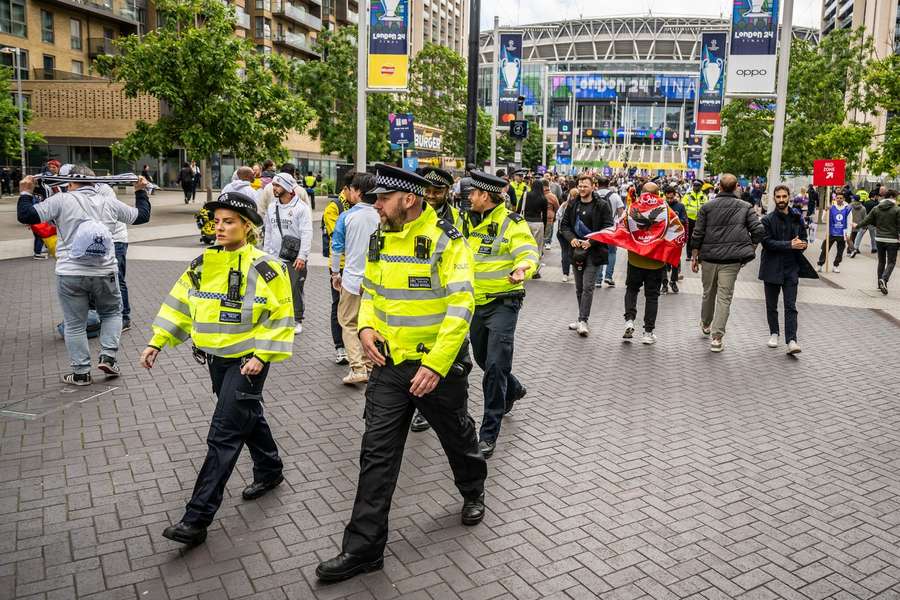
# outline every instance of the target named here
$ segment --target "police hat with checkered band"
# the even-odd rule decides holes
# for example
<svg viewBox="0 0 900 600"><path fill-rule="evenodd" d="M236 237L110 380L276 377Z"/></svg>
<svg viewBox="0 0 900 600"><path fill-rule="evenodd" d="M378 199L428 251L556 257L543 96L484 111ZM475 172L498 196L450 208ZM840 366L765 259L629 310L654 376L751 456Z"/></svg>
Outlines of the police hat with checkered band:
<svg viewBox="0 0 900 600"><path fill-rule="evenodd" d="M472 185L476 189L492 193L501 193L508 183L503 179L482 171L475 170L471 172Z"/></svg>
<svg viewBox="0 0 900 600"><path fill-rule="evenodd" d="M263 222L257 211L257 205L254 199L243 193L231 191L221 194L215 201L211 201L205 204L204 208L212 214L216 209L221 208L232 210L240 214L257 226L261 226Z"/></svg>
<svg viewBox="0 0 900 600"><path fill-rule="evenodd" d="M388 165L382 164L375 164L376 188L371 190L369 194L386 194L398 191L403 192L410 193L420 197L424 196L424 189L432 184L424 178L412 172Z"/></svg>
<svg viewBox="0 0 900 600"><path fill-rule="evenodd" d="M419 174L426 179L431 187L446 188L450 188L453 184L453 178L451 174L445 170L433 167L425 167L419 170Z"/></svg>

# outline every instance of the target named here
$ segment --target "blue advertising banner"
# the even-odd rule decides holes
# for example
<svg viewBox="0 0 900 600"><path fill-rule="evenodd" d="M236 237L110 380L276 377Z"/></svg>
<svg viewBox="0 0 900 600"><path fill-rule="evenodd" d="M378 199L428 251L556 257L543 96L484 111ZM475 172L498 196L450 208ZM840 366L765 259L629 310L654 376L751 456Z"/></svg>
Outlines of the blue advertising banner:
<svg viewBox="0 0 900 600"><path fill-rule="evenodd" d="M411 147L414 143L414 129L413 114L409 113L391 113L388 115L390 136L390 143L393 145Z"/></svg>
<svg viewBox="0 0 900 600"><path fill-rule="evenodd" d="M728 94L773 94L775 88L777 39L779 16L779 0L733 0L732 18L726 82Z"/></svg>
<svg viewBox="0 0 900 600"><path fill-rule="evenodd" d="M572 165L572 149L573 127L572 121L560 120L558 125L557 142L556 163L559 165Z"/></svg>
<svg viewBox="0 0 900 600"><path fill-rule="evenodd" d="M719 134L721 130L721 112L723 104L725 66L726 62L726 34L722 32L707 32L702 34L701 41L701 59L698 110L695 131L700 134Z"/></svg>
<svg viewBox="0 0 900 600"><path fill-rule="evenodd" d="M550 90L551 98L569 98L573 89L577 100L613 99L682 100L693 100L698 82L697 77L666 75L608 75L600 73L585 73L572 75L551 75Z"/></svg>
<svg viewBox="0 0 900 600"><path fill-rule="evenodd" d="M507 124L516 118L517 100L521 92L522 52L522 33L504 33L500 37L500 46L498 54L498 70L499 74L498 91L498 107L497 124Z"/></svg>
<svg viewBox="0 0 900 600"><path fill-rule="evenodd" d="M694 170L699 170L702 156L702 147L692 147L687 147L687 165L689 169Z"/></svg>
<svg viewBox="0 0 900 600"><path fill-rule="evenodd" d="M367 85L369 90L405 90L408 84L410 11L409 0L365 0L370 6L368 53ZM364 7L365 3L360 3L360 8ZM366 13L361 11L361 19Z"/></svg>

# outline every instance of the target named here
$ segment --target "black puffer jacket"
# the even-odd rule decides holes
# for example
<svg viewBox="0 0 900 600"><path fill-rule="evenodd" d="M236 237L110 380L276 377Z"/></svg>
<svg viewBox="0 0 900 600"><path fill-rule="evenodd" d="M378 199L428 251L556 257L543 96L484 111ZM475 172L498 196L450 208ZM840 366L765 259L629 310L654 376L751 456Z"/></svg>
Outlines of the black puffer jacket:
<svg viewBox="0 0 900 600"><path fill-rule="evenodd" d="M736 197L732 193L720 192L713 200L706 203L701 207L692 236L693 249L698 249L701 261L716 263L747 263L755 258L755 244L761 243L764 233L764 228L750 205Z"/></svg>

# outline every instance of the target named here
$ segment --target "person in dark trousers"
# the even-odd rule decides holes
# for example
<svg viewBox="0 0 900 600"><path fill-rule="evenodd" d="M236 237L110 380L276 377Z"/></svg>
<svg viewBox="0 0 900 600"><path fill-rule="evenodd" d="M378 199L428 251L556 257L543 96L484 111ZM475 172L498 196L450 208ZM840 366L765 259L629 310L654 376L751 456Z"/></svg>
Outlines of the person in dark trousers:
<svg viewBox="0 0 900 600"><path fill-rule="evenodd" d="M201 187L201 172L195 161L191 161L191 168L193 173L192 180L191 202L194 202L196 199L196 194L197 190Z"/></svg>
<svg viewBox="0 0 900 600"><path fill-rule="evenodd" d="M894 269L900 244L900 208L897 204L897 191L892 189L885 192L885 197L866 217L861 224L861 228L868 227L874 225L876 229L875 241L877 245L877 253L878 257L877 270L878 288L886 296L888 292L887 285Z"/></svg>
<svg viewBox="0 0 900 600"><path fill-rule="evenodd" d="M613 223L612 209L609 203L593 193L593 179L586 174L579 177L577 183L578 195L569 200L567 208L560 223L561 234L572 249L572 265L574 272L578 310L577 320L569 325L569 329L577 332L580 336L585 337L589 334L588 320L590 316L598 269L608 261L608 245L587 238L588 234L610 227Z"/></svg>
<svg viewBox="0 0 900 600"><path fill-rule="evenodd" d="M797 338L797 316L796 301L801 268L805 277L817 277L803 255L803 251L807 248L807 229L802 216L790 208L790 189L784 185L778 185L772 190L776 209L760 219L764 230L759 273L759 279L764 282L766 309L770 335L768 347L777 349L779 337L778 296L782 295L784 307L784 331L788 354L793 355L801 351Z"/></svg>
<svg viewBox="0 0 900 600"><path fill-rule="evenodd" d="M531 190L527 192L523 201L520 214L524 217L535 240L539 242L541 258L543 258L544 250L543 242L548 221L548 201L545 195L545 188L540 182L538 185L534 185ZM537 271L533 276L532 279L540 279L540 264Z"/></svg>
<svg viewBox="0 0 900 600"><path fill-rule="evenodd" d="M148 182L152 183L153 181L150 170L149 165L145 164L144 164L141 172L141 176L145 178Z"/></svg>
<svg viewBox="0 0 900 600"><path fill-rule="evenodd" d="M834 203L830 206L829 225L828 235L823 238L818 264L819 270L821 272L831 248L836 246L837 250L833 265L833 273L839 273L849 231L850 216L852 209L850 205L845 202L846 194L845 190L838 190L835 194Z"/></svg>
<svg viewBox="0 0 900 600"><path fill-rule="evenodd" d="M672 266L667 263L665 267L668 279L664 276L661 289L661 294L668 294L670 289L673 294L679 293L678 280L681 268L681 263L677 266ZM666 202L672 210L678 217L682 224L687 223L687 216L684 206L677 197L675 188L671 186L667 186L664 190L664 194Z"/></svg>
<svg viewBox="0 0 900 600"><path fill-rule="evenodd" d="M176 181L182 188L184 196L184 203L188 204L191 200L194 188L194 173L189 163L184 162L178 176Z"/></svg>

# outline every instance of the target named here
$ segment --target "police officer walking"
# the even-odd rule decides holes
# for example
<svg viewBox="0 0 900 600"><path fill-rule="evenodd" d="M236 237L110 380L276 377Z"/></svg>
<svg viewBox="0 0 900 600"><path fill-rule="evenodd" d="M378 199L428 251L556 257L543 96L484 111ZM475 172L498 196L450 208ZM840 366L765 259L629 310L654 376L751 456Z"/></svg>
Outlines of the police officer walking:
<svg viewBox="0 0 900 600"><path fill-rule="evenodd" d="M248 445L253 463L253 483L244 489L242 495L247 500L258 498L282 482L282 462L262 409L262 392L270 364L291 357L294 333L291 283L285 264L256 248L258 227L263 223L253 199L239 192L228 192L203 207L215 216L216 244L195 260L175 284L163 304L152 326L154 334L141 356L141 364L150 370L162 348L192 339L195 359L208 366L214 392L218 398L207 438L208 451L186 511L180 522L165 529L162 536L181 543L195 545L205 541L208 527L222 502L224 489L244 445Z"/></svg>
<svg viewBox="0 0 900 600"><path fill-rule="evenodd" d="M526 395L526 389L511 372L515 329L518 315L525 295L524 281L535 273L539 262L540 250L524 218L508 209L500 195L506 184L505 180L480 171L472 171L471 210L463 215L463 229L474 255L475 287L475 311L472 321L470 334L475 360L484 372L483 382L484 412L480 433L480 448L486 459L493 454L500 429L502 417L511 410L514 402Z"/></svg>
<svg viewBox="0 0 900 600"><path fill-rule="evenodd" d="M460 210L449 203L450 189L453 184L452 175L446 171L435 167L424 167L418 171L421 176L428 181L428 185L425 189L425 200L435 212L438 218L453 224L460 231L462 226ZM416 410L411 423L410 430L414 432L421 432L427 430L431 427L420 411Z"/></svg>
<svg viewBox="0 0 900 600"><path fill-rule="evenodd" d="M472 256L460 232L450 222L438 219L433 208L422 200L427 181L418 175L389 166L377 165L375 193L378 197L375 206L381 218L381 226L370 238L359 318L359 335L363 348L375 365L366 390L365 421L366 429L362 440L359 481L351 518L344 531L341 554L319 564L315 575L324 582L339 581L383 567L383 554L387 540L389 510L399 474L403 451L414 409L418 408L434 429L448 457L457 487L464 499L461 516L463 525L478 525L484 516L484 483L488 467L479 449L474 424L467 411L467 354L464 344L474 306Z"/></svg>

